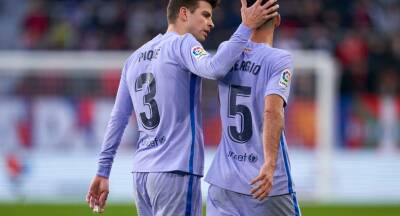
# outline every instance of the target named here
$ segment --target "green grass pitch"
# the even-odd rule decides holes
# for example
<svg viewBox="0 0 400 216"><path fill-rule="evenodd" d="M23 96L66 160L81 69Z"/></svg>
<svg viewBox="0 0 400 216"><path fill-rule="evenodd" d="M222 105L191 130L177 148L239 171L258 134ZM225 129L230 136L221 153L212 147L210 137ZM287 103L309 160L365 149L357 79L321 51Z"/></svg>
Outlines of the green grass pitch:
<svg viewBox="0 0 400 216"><path fill-rule="evenodd" d="M301 206L303 216L356 216L360 215L365 216L393 216L400 215L400 205L329 205L307 204ZM92 216L97 214L92 213L88 207L84 204L4 204L0 204L0 214L6 216L86 216L84 215ZM133 205L123 204L112 204L107 207L105 212L101 216L136 216L136 210Z"/></svg>

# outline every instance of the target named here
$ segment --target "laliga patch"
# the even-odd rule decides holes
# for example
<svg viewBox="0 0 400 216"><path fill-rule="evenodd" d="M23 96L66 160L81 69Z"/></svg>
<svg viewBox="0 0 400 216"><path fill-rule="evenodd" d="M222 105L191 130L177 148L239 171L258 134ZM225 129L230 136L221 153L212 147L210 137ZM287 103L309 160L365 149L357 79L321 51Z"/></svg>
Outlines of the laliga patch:
<svg viewBox="0 0 400 216"><path fill-rule="evenodd" d="M208 56L208 54L206 50L204 50L204 48L200 46L196 46L192 48L191 51L192 56L198 60L205 56Z"/></svg>
<svg viewBox="0 0 400 216"><path fill-rule="evenodd" d="M279 85L284 88L288 88L289 85L291 80L291 72L287 69L285 70L281 73L281 77L279 81Z"/></svg>

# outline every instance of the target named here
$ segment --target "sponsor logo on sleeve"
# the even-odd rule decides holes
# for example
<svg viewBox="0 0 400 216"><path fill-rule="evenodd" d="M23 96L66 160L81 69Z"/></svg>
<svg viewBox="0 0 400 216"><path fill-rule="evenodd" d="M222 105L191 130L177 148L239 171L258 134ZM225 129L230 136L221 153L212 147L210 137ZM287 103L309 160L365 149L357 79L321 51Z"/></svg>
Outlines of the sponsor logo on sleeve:
<svg viewBox="0 0 400 216"><path fill-rule="evenodd" d="M279 85L284 88L288 88L290 83L292 74L291 74L290 70L286 69L287 70L282 71L280 80L279 81Z"/></svg>
<svg viewBox="0 0 400 216"><path fill-rule="evenodd" d="M191 49L191 54L194 58L198 60L205 56L208 56L208 52L206 50L205 51L203 47L199 46L196 46Z"/></svg>

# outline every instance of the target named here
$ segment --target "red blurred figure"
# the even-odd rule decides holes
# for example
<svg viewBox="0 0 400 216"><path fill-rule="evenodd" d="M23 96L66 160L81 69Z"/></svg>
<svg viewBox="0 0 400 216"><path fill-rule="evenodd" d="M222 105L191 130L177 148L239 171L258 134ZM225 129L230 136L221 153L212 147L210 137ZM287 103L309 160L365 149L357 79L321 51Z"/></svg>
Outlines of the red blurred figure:
<svg viewBox="0 0 400 216"><path fill-rule="evenodd" d="M21 162L15 154L10 154L6 156L6 160L7 170L11 180L13 181L17 179L21 174L23 171L23 166Z"/></svg>
<svg viewBox="0 0 400 216"><path fill-rule="evenodd" d="M23 23L24 31L23 37L26 48L39 48L44 39L49 28L50 23L50 19L48 15L45 11L41 3L39 2L33 2L25 18Z"/></svg>
<svg viewBox="0 0 400 216"><path fill-rule="evenodd" d="M24 200L24 196L22 187L23 179L24 176L27 170L25 164L18 155L13 153L9 153L5 158L6 159L5 163L8 176L9 176L10 184L11 185L10 189L12 193L16 198L20 200Z"/></svg>

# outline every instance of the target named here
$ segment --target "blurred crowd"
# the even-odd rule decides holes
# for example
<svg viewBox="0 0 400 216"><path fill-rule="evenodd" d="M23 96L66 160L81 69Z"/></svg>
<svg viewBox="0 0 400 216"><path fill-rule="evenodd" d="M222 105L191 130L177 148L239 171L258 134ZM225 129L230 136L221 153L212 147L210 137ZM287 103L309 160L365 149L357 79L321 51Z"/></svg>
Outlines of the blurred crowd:
<svg viewBox="0 0 400 216"><path fill-rule="evenodd" d="M400 0L359 0L355 1L341 0L279 0L281 14L283 21L275 39L275 46L287 49L310 49L327 50L335 56L340 64L340 89L341 95L352 95L360 93L382 93L395 95L399 93L400 49ZM98 0L1 0L0 5L0 23L2 30L0 37L0 49L47 50L134 50L159 33L165 32L167 25L165 8L168 0L116 0L112 1ZM215 11L214 20L216 27L204 45L209 49L216 49L219 43L227 39L241 21L239 8L240 0L222 0L221 6Z"/></svg>
<svg viewBox="0 0 400 216"><path fill-rule="evenodd" d="M282 23L276 34L274 46L290 50L323 50L332 54L338 63L338 80L337 121L339 145L356 149L362 147L379 147L390 150L394 146L400 146L400 0L279 0ZM112 0L0 0L0 50L120 50L133 51L159 33L164 33L167 27L166 14L166 6L169 0ZM29 73L25 76L14 78L0 72L0 95L18 95L28 99L37 96L57 95L76 100L76 113L82 116L91 116L90 112L81 107L92 108L93 98L114 97L119 81L119 71L108 71L99 76L76 77L54 73ZM315 76L302 75L297 77L291 93L291 104L287 111L287 131L290 143L308 148L315 146L316 129L315 108ZM216 26L203 45L208 49L215 50L221 42L229 38L241 21L239 0L222 0L220 7L216 9L213 19ZM214 91L206 92L211 88L206 88L205 106L207 111L205 121L206 143L213 145L219 142L219 118ZM22 127L21 140L27 143L32 143L24 131L31 131ZM29 121L21 125L35 124ZM27 110L33 109L28 103Z"/></svg>

